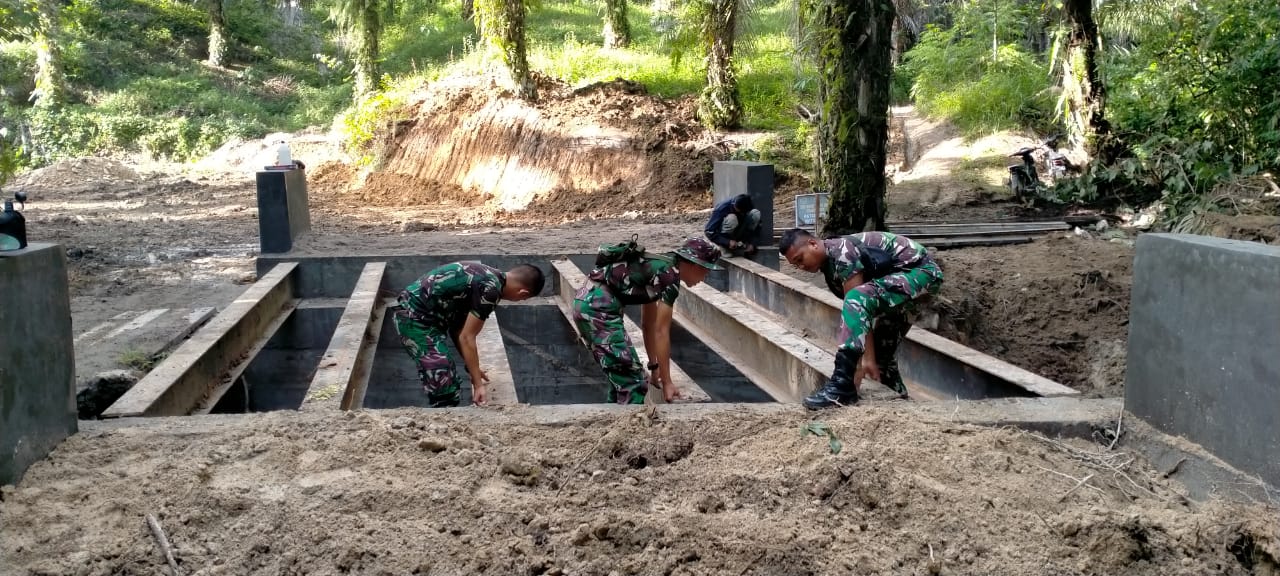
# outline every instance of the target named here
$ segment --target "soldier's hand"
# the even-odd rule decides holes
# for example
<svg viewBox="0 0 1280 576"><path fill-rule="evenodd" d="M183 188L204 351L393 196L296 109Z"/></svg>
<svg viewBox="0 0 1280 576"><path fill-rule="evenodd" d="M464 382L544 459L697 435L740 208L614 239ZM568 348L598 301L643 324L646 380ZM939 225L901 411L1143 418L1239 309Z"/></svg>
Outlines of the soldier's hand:
<svg viewBox="0 0 1280 576"><path fill-rule="evenodd" d="M472 395L473 404L481 406L485 405L487 398L487 387L483 384L474 384L473 382Z"/></svg>
<svg viewBox="0 0 1280 576"><path fill-rule="evenodd" d="M873 360L869 360L865 355L862 360L862 365L864 373L864 377L875 381L880 382L880 376L881 378L880 370L877 363Z"/></svg>
<svg viewBox="0 0 1280 576"><path fill-rule="evenodd" d="M679 397L679 391L671 382L665 382L662 386L663 397L665 402L671 403Z"/></svg>

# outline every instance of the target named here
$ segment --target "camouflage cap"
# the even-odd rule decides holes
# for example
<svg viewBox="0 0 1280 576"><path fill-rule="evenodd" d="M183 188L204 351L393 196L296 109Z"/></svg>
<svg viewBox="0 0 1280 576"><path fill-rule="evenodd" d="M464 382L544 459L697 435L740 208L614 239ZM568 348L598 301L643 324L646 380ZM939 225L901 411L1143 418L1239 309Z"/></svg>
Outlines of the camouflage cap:
<svg viewBox="0 0 1280 576"><path fill-rule="evenodd" d="M680 247L675 250L676 255L711 270L720 270L724 269L718 263L722 253L719 248L704 238L687 238Z"/></svg>

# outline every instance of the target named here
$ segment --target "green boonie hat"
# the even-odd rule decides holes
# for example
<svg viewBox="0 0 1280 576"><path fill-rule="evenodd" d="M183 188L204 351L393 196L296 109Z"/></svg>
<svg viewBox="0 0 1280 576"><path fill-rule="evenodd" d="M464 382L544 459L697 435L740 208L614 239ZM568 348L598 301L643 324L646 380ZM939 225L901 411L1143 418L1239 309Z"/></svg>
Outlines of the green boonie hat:
<svg viewBox="0 0 1280 576"><path fill-rule="evenodd" d="M689 238L678 248L674 251L676 255L711 270L724 270L718 263L721 253L720 249L709 241L701 238Z"/></svg>

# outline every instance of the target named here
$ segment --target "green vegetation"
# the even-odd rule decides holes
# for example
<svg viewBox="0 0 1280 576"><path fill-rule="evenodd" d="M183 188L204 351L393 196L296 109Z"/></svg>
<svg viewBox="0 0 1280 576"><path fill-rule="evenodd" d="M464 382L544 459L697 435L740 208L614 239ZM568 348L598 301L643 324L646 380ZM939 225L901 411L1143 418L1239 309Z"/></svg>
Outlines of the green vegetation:
<svg viewBox="0 0 1280 576"><path fill-rule="evenodd" d="M658 97L700 96L699 116L704 123L776 132L740 154L816 175L821 186L863 190L839 208L857 216L850 225L876 219L883 102L914 102L927 114L951 119L970 137L1003 128L1063 133L1097 157L1081 178L1058 183L1061 202L1163 203L1169 221L1224 205L1222 190L1261 189L1237 183L1280 170L1280 6L1273 0L1110 0L1096 7L1088 0L978 0L938 3L898 0L894 47L902 61L890 69L888 22L896 17L889 4L862 0L684 0L668 3L627 3L599 0L439 0L417 3L382 0L331 0L286 4L253 0L0 0L0 180L16 170L71 156L132 151L183 161L206 154L232 138L257 138L271 132L336 125L366 162L377 162L379 127L396 118L414 91L442 76L506 66L522 96L535 97L531 74L545 74L577 85L623 78L641 83ZM976 165L963 168L961 178L988 171ZM818 114L802 122L797 106Z"/></svg>
<svg viewBox="0 0 1280 576"><path fill-rule="evenodd" d="M272 132L331 125L336 117L356 148L368 147L374 127L401 104L414 87L459 69L478 70L502 61L479 40L475 21L463 17L463 2L451 0L419 6L360 0L305 3L294 13L252 0L223 1L225 67L210 66L210 4L169 0L71 0L57 17L61 70L71 88L64 104L38 109L31 104L38 53L29 33L37 20L26 8L0 11L0 128L21 165L41 165L63 157L114 152L142 152L165 159L190 160L212 151L230 138L256 138ZM531 4L526 24L529 69L577 84L625 78L642 83L653 93L667 98L700 93L705 82L704 58L687 58L675 64L660 28L664 19L647 4L630 4L628 12L632 38L627 49L605 49L600 4L568 0ZM793 111L795 98L813 95L806 83L813 73L796 64L788 26L793 19L791 2L780 0L753 8L750 28L734 54L746 127L758 129L794 129L799 121ZM373 13L382 29L379 46L369 47L359 25ZM352 104L356 79L373 94ZM483 18L485 2L479 3L476 19ZM365 54L377 49L377 59Z"/></svg>
<svg viewBox="0 0 1280 576"><path fill-rule="evenodd" d="M976 0L953 10L954 23L949 29L930 24L916 46L906 54L896 83L912 85L910 92L922 113L951 119L962 131L971 136L1003 129L1033 128L1050 129L1055 97L1051 94L1048 70L1044 55L1035 54L1021 44L1025 39L1027 29L1036 16L1034 6L1013 0Z"/></svg>
<svg viewBox="0 0 1280 576"><path fill-rule="evenodd" d="M148 372L158 363L159 359L143 351L136 349L128 349L120 353L117 359L117 364L122 367L137 370L141 372Z"/></svg>
<svg viewBox="0 0 1280 576"><path fill-rule="evenodd" d="M1218 203L1242 187L1241 182L1263 173L1280 171L1280 29L1280 6L1270 0L1210 0L1196 3L1177 3L1164 17L1155 17L1133 30L1138 41L1131 50L1110 52L1107 63L1111 76L1108 116L1124 153L1111 164L1092 164L1084 177L1064 184L1058 192L1064 199L1089 201L1114 199L1133 204L1163 201L1165 221L1172 227L1195 212L1218 209Z"/></svg>
<svg viewBox="0 0 1280 576"><path fill-rule="evenodd" d="M1082 177L1059 182L1055 191L1060 202L1144 205L1160 200L1165 227L1178 227L1188 216L1229 206L1237 211L1244 202L1230 200L1246 190L1265 190L1270 186L1253 181L1262 174L1280 171L1280 37L1280 5L1272 0L1117 0L1095 10L1087 0L1057 0L1035 5L1009 0L977 0L947 6L948 28L931 24L894 74L899 93L908 83L921 111L953 120L970 136L1000 129L1030 129L1040 133L1065 132L1095 156Z"/></svg>

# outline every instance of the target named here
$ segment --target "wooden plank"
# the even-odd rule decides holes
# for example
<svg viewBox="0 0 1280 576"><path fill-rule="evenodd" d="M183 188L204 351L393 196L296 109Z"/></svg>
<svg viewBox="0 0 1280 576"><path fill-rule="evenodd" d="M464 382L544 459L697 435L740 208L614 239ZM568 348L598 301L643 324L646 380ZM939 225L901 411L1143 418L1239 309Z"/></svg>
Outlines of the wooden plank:
<svg viewBox="0 0 1280 576"><path fill-rule="evenodd" d="M341 405L344 410L362 410L374 363L374 359L379 342L386 312L388 308L396 303L396 299L382 299L375 305L373 314L369 323L369 330L361 347L361 352L353 373L353 386L348 387L347 392Z"/></svg>
<svg viewBox="0 0 1280 576"><path fill-rule="evenodd" d="M585 275L571 262L567 260L551 261L559 279L557 298L562 312L577 334L577 329L572 316L572 301L578 289L587 282ZM711 402L711 397L693 381L683 369L682 370L673 359L670 363L671 378L681 397L692 402ZM645 358L649 357L644 346L643 331L630 318L624 315L624 327L639 356ZM655 403L663 403L661 391L656 388L650 387L648 401Z"/></svg>
<svg viewBox="0 0 1280 576"><path fill-rule="evenodd" d="M186 415L214 388L222 383L222 378L235 363L244 359L251 348L264 337L269 338L282 314L296 305L293 295L293 274L298 264L290 262L278 264L245 291L242 295L195 333L103 413L102 417Z"/></svg>
<svg viewBox="0 0 1280 576"><path fill-rule="evenodd" d="M487 404L498 406L519 404L514 378L505 347L497 314L490 315L477 339L477 349L482 362L481 367L488 377L487 391L488 395Z"/></svg>
<svg viewBox="0 0 1280 576"><path fill-rule="evenodd" d="M244 352L236 356L232 362L224 371L222 375L190 412L193 415L209 415L227 392L234 386L239 384L245 387L246 399L248 392L248 384L242 378L244 372L296 308L298 301L290 299L271 320L263 330L260 336L249 345Z"/></svg>
<svg viewBox="0 0 1280 576"><path fill-rule="evenodd" d="M957 363L988 374L1037 395L1044 396L1064 396L1079 395L1078 391L943 337L919 327L915 327L907 333L905 340L953 360ZM726 259L726 266L731 266L758 277L785 290L793 292L826 308L825 314L829 320L823 328L832 332L823 339L830 339L839 329L839 318L843 305L842 301L824 289L746 259ZM757 297L747 293L750 298Z"/></svg>
<svg viewBox="0 0 1280 576"><path fill-rule="evenodd" d="M360 386L357 377L360 373L358 368L365 352L365 343L371 334L376 338L381 326L372 326L378 304L378 291L382 283L386 267L386 262L369 262L364 266L325 352L321 358L300 409L304 410L349 408L352 386Z"/></svg>

